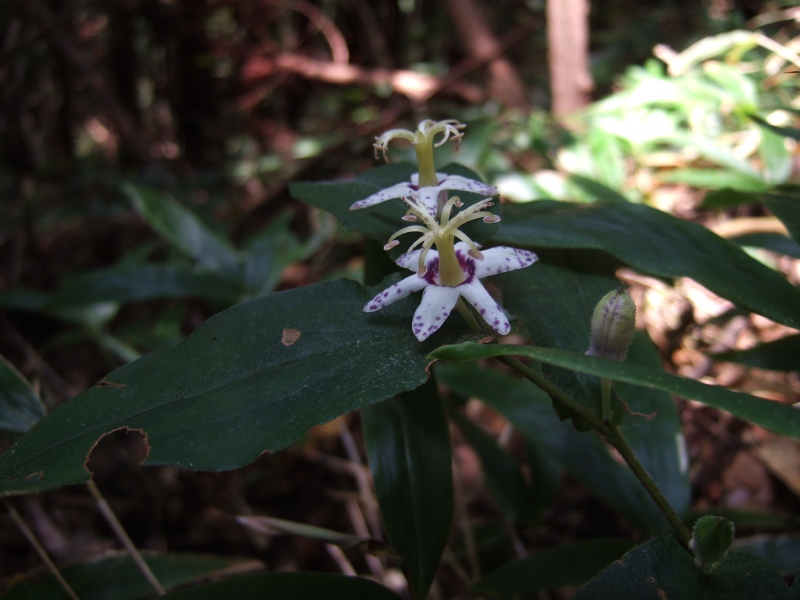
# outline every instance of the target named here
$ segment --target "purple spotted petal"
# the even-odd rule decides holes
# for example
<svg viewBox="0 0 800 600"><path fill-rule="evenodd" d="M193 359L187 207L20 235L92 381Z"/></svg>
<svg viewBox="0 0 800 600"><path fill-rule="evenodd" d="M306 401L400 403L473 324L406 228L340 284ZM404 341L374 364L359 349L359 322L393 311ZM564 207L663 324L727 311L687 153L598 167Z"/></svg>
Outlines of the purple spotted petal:
<svg viewBox="0 0 800 600"><path fill-rule="evenodd" d="M417 249L403 254L395 261L398 266L414 271L418 271L418 263L421 250ZM438 262L438 253L435 249L430 249L426 257L426 266L431 264L431 263L435 258Z"/></svg>
<svg viewBox="0 0 800 600"><path fill-rule="evenodd" d="M412 322L412 331L419 341L423 341L440 328L455 305L459 296L458 288L435 285L429 285L425 288L421 302L414 315Z"/></svg>
<svg viewBox="0 0 800 600"><path fill-rule="evenodd" d="M463 283L455 288L462 297L473 306L480 315L496 332L502 335L508 334L510 330L510 325L508 320L500 307L489 294L477 278L471 281Z"/></svg>
<svg viewBox="0 0 800 600"><path fill-rule="evenodd" d="M419 188L415 195L418 204L425 208L425 210L435 219L438 211L438 197L441 186L427 186Z"/></svg>
<svg viewBox="0 0 800 600"><path fill-rule="evenodd" d="M430 285L424 278L420 278L415 274L391 286L376 296L364 306L364 312L374 312L390 304L422 289Z"/></svg>
<svg viewBox="0 0 800 600"><path fill-rule="evenodd" d="M497 247L482 252L484 259L475 261L476 269L475 275L480 278L526 267L531 265L538 260L537 255L530 251L508 247Z"/></svg>
<svg viewBox="0 0 800 600"><path fill-rule="evenodd" d="M494 187L477 180L469 179L461 176L453 175L447 175L443 178L438 174L439 179L438 190L457 190L470 192L485 196L493 196L498 195L498 190Z"/></svg>
<svg viewBox="0 0 800 600"><path fill-rule="evenodd" d="M400 183L384 189L362 200L356 202L351 205L350 210L355 210L364 208L396 198L408 197L417 192L417 186L411 183Z"/></svg>

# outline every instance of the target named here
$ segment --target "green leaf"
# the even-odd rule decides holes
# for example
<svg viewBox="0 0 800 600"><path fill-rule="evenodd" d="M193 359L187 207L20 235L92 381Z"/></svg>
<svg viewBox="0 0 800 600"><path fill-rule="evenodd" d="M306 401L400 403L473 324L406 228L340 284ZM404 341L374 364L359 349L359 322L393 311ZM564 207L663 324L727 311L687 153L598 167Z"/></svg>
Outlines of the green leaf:
<svg viewBox="0 0 800 600"><path fill-rule="evenodd" d="M621 202L628 202L627 198L617 191L599 182L584 176L574 174L569 176L568 180L573 184L577 186L592 196L599 200L605 200Z"/></svg>
<svg viewBox="0 0 800 600"><path fill-rule="evenodd" d="M742 191L759 192L768 188L769 184L761 179L750 175L726 169L698 168L679 168L659 175L659 180L664 183L681 183L703 189L718 189L731 188Z"/></svg>
<svg viewBox="0 0 800 600"><path fill-rule="evenodd" d="M452 456L448 426L434 380L432 378L425 386L384 402L367 407L361 413L367 454L376 490L376 494L391 545L404 559L409 584L414 598L424 599L436 573L450 533L453 509Z"/></svg>
<svg viewBox="0 0 800 600"><path fill-rule="evenodd" d="M304 202L333 214L346 229L360 231L384 243L398 230L407 225L401 219L406 213L409 207L399 199L390 200L365 209L351 211L350 207L354 202L363 199L380 190L399 183L410 181L411 175L417 171L414 166L406 163L396 163L382 166L362 173L352 180L292 183L289 188L292 196ZM497 225L488 225L481 222L474 230L468 226L464 229L473 240L480 243L490 238L497 229ZM479 179L475 173L460 165L450 164L436 171L462 176L473 179ZM460 191L450 193L460 197L467 206L484 199L484 196ZM490 210L495 214L500 214L500 207L498 203ZM413 236L409 236L408 240L413 240Z"/></svg>
<svg viewBox="0 0 800 600"><path fill-rule="evenodd" d="M787 149L784 136L767 129L762 130L762 139L759 148L759 155L763 164L766 180L773 184L779 184L785 182L791 174L793 158Z"/></svg>
<svg viewBox="0 0 800 600"><path fill-rule="evenodd" d="M779 136L786 137L799 141L800 141L800 129L776 126L771 124L757 114L747 114L751 119L766 131L773 133Z"/></svg>
<svg viewBox="0 0 800 600"><path fill-rule="evenodd" d="M224 238L215 232L192 212L177 202L167 193L144 185L124 184L121 189L128 197L139 214L147 220L149 224L179 250L210 270L225 275L238 273L240 258L236 249Z"/></svg>
<svg viewBox="0 0 800 600"><path fill-rule="evenodd" d="M114 302L123 304L158 299L199 297L230 303L236 302L242 291L239 286L211 272L197 272L181 266L148 264L149 265L128 265L94 271L73 276L67 279L61 290L47 302L44 308L50 310L58 310L102 302Z"/></svg>
<svg viewBox="0 0 800 600"><path fill-rule="evenodd" d="M503 221L494 241L515 245L537 248L577 248L603 250L617 257L639 271L661 277L689 277L740 306L792 327L800 327L800 292L778 274L747 255L741 248L719 237L700 225L684 221L647 206L620 203L589 205L578 205L560 202L540 201L524 205L510 205L505 208Z"/></svg>
<svg viewBox="0 0 800 600"><path fill-rule="evenodd" d="M485 485L503 512L513 520L523 522L533 521L532 499L516 460L500 447L495 439L460 413L454 411L451 417L458 427L467 442L480 458Z"/></svg>
<svg viewBox="0 0 800 600"><path fill-rule="evenodd" d="M758 196L754 193L742 191L728 187L723 187L725 188L707 191L699 207L705 210L722 209L738 206L745 204L754 204L760 201Z"/></svg>
<svg viewBox="0 0 800 600"><path fill-rule="evenodd" d="M225 598L232 598L238 600L359 600L363 599L376 600L399 600L399 596L384 586L364 578L343 576L329 573L280 572L244 576L223 580L170 593L161 597L165 600L219 600Z"/></svg>
<svg viewBox="0 0 800 600"><path fill-rule="evenodd" d="M564 544L560 546L539 551L522 559L511 562L490 573L472 586L472 593L508 596L581 584L595 576L605 567L621 556L633 546L632 542L623 539L599 538Z"/></svg>
<svg viewBox="0 0 800 600"><path fill-rule="evenodd" d="M44 406L31 386L13 366L4 357L0 356L0 432L19 434L24 433L43 417L47 414Z"/></svg>
<svg viewBox="0 0 800 600"><path fill-rule="evenodd" d="M734 362L757 368L780 371L793 372L800 372L800 333L784 338L758 345L746 350L732 350L710 355L717 360Z"/></svg>
<svg viewBox="0 0 800 600"><path fill-rule="evenodd" d="M543 345L584 352L589 347L591 318L596 304L606 293L619 285L618 280L612 276L541 262L528 269L523 269L496 276L493 280L503 291L503 305L523 322L531 338ZM543 372L555 384L589 409L598 410L600 405L599 387L594 383L583 381L572 371L544 365ZM553 298L560 299L554 303Z"/></svg>
<svg viewBox="0 0 800 600"><path fill-rule="evenodd" d="M662 600L666 598L702 600L751 600L755 599L786 600L790 598L789 590L778 573L767 563L755 557L737 553L730 553L711 574L706 574L694 565L693 557L672 538L664 536L656 538L638 546L613 563L574 595L572 600L615 600L619 598L634 598L638 600Z"/></svg>
<svg viewBox="0 0 800 600"><path fill-rule="evenodd" d="M81 600L135 600L153 597L153 589L127 554L115 553L89 562L65 566L59 570ZM167 590L214 577L223 576L227 571L241 573L243 569L256 569L261 564L257 561L201 554L164 554L144 553L144 559L160 582ZM4 594L1 600L60 600L66 597L62 588L49 574L42 574L40 569L38 575L27 575Z"/></svg>
<svg viewBox="0 0 800 600"><path fill-rule="evenodd" d="M769 535L765 534L750 537L737 539L732 546L732 550L752 555L758 557L772 565L781 575L785 577L797 574L800 570L800 534L787 534Z"/></svg>
<svg viewBox="0 0 800 600"><path fill-rule="evenodd" d="M655 504L630 471L611 456L602 442L592 433L579 433L569 423L560 421L554 411L549 397L539 388L528 381L472 365L458 365L438 364L435 370L441 382L457 393L478 398L501 414L521 433L545 452L556 459L576 478L606 503L636 526L651 533L664 533L670 527Z"/></svg>
<svg viewBox="0 0 800 600"><path fill-rule="evenodd" d="M689 510L691 493L688 472L688 458L678 412L669 394L659 390L619 382L613 387L625 404L622 412L648 416L637 418L624 418L621 427L622 432L634 452L678 515L684 515ZM638 331L628 351L627 361L632 364L646 366L663 372L662 364L655 347L644 332Z"/></svg>
<svg viewBox="0 0 800 600"><path fill-rule="evenodd" d="M800 195L793 195L786 193L781 194L773 193L766 193L758 195L765 205L787 228L791 237L796 243L800 244Z"/></svg>
<svg viewBox="0 0 800 600"><path fill-rule="evenodd" d="M458 346L442 347L432 352L429 358L436 360L467 361L506 355L519 355L596 376L656 389L694 400L729 412L733 415L781 434L800 439L800 412L791 406L759 398L742 392L734 391L669 374L660 370L556 349L526 346L507 346L466 343Z"/></svg>
<svg viewBox="0 0 800 600"><path fill-rule="evenodd" d="M760 248L795 258L800 258L800 246L793 240L787 236L775 233L766 233L755 233L738 236L729 239L733 242L741 246L748 246Z"/></svg>
<svg viewBox="0 0 800 600"><path fill-rule="evenodd" d="M98 438L121 427L145 431L150 449L146 463L216 471L237 468L252 461L265 451L276 452L298 438L310 427L420 385L428 378L425 355L438 345L454 338L479 339L480 333L464 333L456 319L450 319L441 331L421 345L412 334L410 325L415 299L402 300L375 313L363 313L363 306L375 293L351 281L340 280L277 293L236 306L209 319L176 347L150 354L111 373L99 384L58 407L0 457L0 481L37 474L43 481L67 484L87 480L88 474L83 465Z"/></svg>

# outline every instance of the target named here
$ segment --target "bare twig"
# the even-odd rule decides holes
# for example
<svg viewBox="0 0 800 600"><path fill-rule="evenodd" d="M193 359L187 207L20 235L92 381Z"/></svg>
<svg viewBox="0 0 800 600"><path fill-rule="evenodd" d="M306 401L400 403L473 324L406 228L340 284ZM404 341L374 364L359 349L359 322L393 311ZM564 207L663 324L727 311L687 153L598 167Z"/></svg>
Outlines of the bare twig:
<svg viewBox="0 0 800 600"><path fill-rule="evenodd" d="M128 535L92 479L85 482L88 489L94 498L101 513L140 571L157 594L157 595L162 596L166 594L164 589Z"/></svg>
<svg viewBox="0 0 800 600"><path fill-rule="evenodd" d="M58 582L64 590L67 595L73 600L79 600L79 598L62 575L34 534L8 499L4 498L2 499L12 519L35 550L52 575Z"/></svg>

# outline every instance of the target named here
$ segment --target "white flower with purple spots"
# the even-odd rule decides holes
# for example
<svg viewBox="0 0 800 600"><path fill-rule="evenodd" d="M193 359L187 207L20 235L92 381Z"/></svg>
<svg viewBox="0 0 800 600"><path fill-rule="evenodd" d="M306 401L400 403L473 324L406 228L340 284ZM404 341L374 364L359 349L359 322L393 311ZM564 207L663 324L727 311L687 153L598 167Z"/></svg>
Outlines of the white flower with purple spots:
<svg viewBox="0 0 800 600"><path fill-rule="evenodd" d="M357 201L351 205L350 210L356 210L366 208L392 199L405 198L412 198L420 205L434 218L441 212L444 202L440 200L440 193L444 193L444 197L446 202L446 192L450 190L466 191L486 196L498 196L498 190L494 187L477 180L469 179L461 176L436 173L437 185L419 187L419 174L412 174L410 183L400 183L381 190L362 200Z"/></svg>
<svg viewBox="0 0 800 600"><path fill-rule="evenodd" d="M398 138L412 143L417 159L418 173L411 176L411 182L402 182L379 191L372 195L351 205L350 210L362 209L392 199L413 197L433 218L437 218L447 200L447 191L452 190L471 192L485 196L498 196L498 190L493 186L461 176L436 172L433 156L433 149L444 144L449 140L455 141L458 149L466 125L452 119L437 122L429 119L420 122L416 130L392 129L377 137L374 146L376 159L380 151L388 163L387 149L390 141ZM408 215L407 220L415 220L415 215ZM436 136L441 136L437 143Z"/></svg>
<svg viewBox="0 0 800 600"><path fill-rule="evenodd" d="M509 334L510 324L502 309L492 298L479 280L484 277L522 268L532 265L538 258L534 252L507 247L497 247L482 252L482 260L473 257L468 244L462 242L455 245L455 255L465 278L462 283L451 287L440 282L439 253L433 249L426 253L424 275L414 274L391 286L379 294L365 305L364 312L373 312L423 289L423 298L412 319L412 331L419 341L423 341L440 328L455 306L459 298L464 298L494 331L502 335ZM419 258L422 250L416 250L402 255L396 262L400 266L415 271L419 270Z"/></svg>

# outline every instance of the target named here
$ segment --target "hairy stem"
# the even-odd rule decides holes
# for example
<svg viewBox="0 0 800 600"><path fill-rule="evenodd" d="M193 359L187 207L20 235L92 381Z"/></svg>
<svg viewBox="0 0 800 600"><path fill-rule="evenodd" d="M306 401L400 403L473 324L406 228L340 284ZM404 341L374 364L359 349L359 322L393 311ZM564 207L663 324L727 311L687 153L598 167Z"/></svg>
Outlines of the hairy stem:
<svg viewBox="0 0 800 600"><path fill-rule="evenodd" d="M610 422L600 418L593 412L584 407L551 383L541 373L512 357L504 356L497 359L514 369L541 388L550 396L552 400L570 413L581 418L591 425L593 429L605 437L620 454L634 474L647 491L673 528L680 543L688 550L691 536L679 515L673 509L655 482L646 470L625 439L618 427Z"/></svg>

